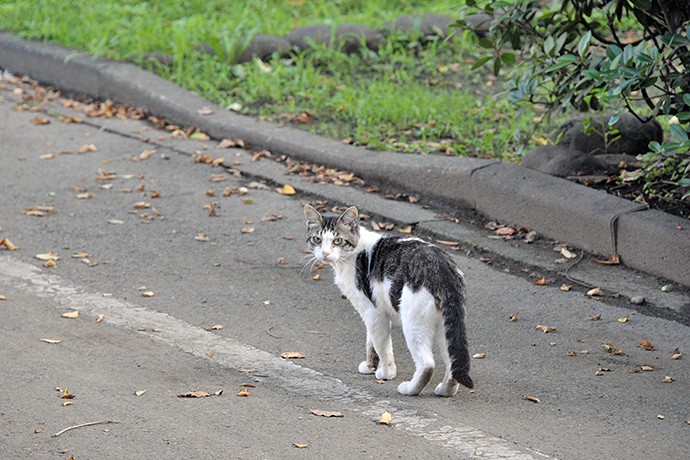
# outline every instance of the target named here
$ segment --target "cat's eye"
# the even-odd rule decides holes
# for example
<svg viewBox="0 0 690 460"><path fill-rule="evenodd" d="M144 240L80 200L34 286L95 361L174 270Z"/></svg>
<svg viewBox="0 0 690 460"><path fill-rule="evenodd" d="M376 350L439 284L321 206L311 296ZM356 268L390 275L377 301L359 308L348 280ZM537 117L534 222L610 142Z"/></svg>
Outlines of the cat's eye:
<svg viewBox="0 0 690 460"><path fill-rule="evenodd" d="M322 241L321 237L317 236L312 236L311 239L312 244L319 245Z"/></svg>
<svg viewBox="0 0 690 460"><path fill-rule="evenodd" d="M333 243L338 246L342 245L344 242L344 240L343 239L338 237L333 240Z"/></svg>

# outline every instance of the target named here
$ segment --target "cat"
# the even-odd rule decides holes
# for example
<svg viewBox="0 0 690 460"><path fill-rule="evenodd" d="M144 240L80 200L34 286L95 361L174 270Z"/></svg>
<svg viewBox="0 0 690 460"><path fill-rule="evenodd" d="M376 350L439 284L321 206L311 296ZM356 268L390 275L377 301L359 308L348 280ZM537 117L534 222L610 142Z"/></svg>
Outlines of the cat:
<svg viewBox="0 0 690 460"><path fill-rule="evenodd" d="M391 336L391 325L402 326L407 345L416 367L413 377L397 386L398 392L405 395L419 395L431 380L435 366L433 347L438 344L445 366L445 375L442 382L435 387L435 394L441 396L455 396L461 384L471 389L475 386L469 374L470 359L464 318L465 314L464 303L465 296L464 275L447 253L435 245L415 237L387 236L367 229L359 225L359 213L356 207L349 207L338 217L325 217L307 203L304 207L307 229L307 241L313 254L314 260L330 264L334 271L335 283L350 301L366 325L366 360L359 364L358 371L363 374L374 374L377 379L388 380L396 378L397 370L394 360Z"/></svg>

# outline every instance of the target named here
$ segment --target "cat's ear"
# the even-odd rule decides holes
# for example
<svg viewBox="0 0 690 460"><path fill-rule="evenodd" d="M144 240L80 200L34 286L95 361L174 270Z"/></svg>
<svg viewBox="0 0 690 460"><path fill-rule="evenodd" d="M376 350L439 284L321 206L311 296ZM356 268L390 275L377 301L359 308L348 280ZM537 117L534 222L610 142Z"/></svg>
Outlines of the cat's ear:
<svg viewBox="0 0 690 460"><path fill-rule="evenodd" d="M321 225L323 219L321 215L315 208L308 204L304 205L304 213L307 220L307 227L317 226Z"/></svg>
<svg viewBox="0 0 690 460"><path fill-rule="evenodd" d="M351 206L343 212L343 214L339 217L338 222L343 225L350 228L355 229L359 226L359 216L357 208L355 206Z"/></svg>

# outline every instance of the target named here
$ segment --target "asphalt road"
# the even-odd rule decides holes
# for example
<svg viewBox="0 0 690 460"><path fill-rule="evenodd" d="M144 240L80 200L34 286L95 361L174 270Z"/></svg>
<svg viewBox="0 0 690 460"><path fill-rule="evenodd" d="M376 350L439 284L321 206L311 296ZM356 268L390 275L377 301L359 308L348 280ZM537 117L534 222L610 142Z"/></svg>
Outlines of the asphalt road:
<svg viewBox="0 0 690 460"><path fill-rule="evenodd" d="M306 182L306 178L284 175L285 166L265 157L255 162L251 151L218 148L216 141L183 139L143 121L91 117L63 106L60 99L37 101L31 86L0 80L0 235L18 247L17 251L0 250L0 354L0 453L9 458L361 458L618 459L685 458L690 444L690 331L687 325L689 298L684 292L662 293L655 279L618 267L594 267L581 275L590 280L602 275L621 295L599 300L586 296L580 287L564 293L557 275L547 286L536 285L526 270L552 264L559 255L544 246L533 249L489 238L475 227L452 224L473 250L453 252L468 278L468 327L472 354L486 354L473 362L474 392L462 391L453 399L435 398L429 389L419 397L402 397L395 392L399 379L414 370L400 333L394 337L400 378L381 384L355 371L364 354L364 328L353 309L340 296L328 270L304 271L302 204L319 199L358 205L373 214L369 221L397 221L403 216L436 216L435 210L393 201L359 188ZM237 177L222 167L193 161L199 154L221 159L241 173ZM197 390L223 394L201 398L178 398L178 394ZM53 268L34 256L51 252L60 256ZM94 421L118 422L79 427L54 437L61 429ZM627 299L643 294L649 307L633 307ZM279 194L275 189L288 182L298 190L294 195ZM288 362L280 358L282 352L300 352L305 358ZM496 263L477 257L479 240ZM315 416L310 410L338 411L343 417ZM392 413L392 426L376 423L384 412ZM611 343L625 354L609 354L601 344ZM66 319L59 315L77 310L80 318ZM69 391L75 398L63 400L57 388ZM645 339L655 346L652 352L638 346ZM78 116L84 123L70 123L66 115ZM545 334L536 325L558 328ZM449 223L429 222L440 231ZM671 359L676 347L686 356ZM244 388L251 396L236 396Z"/></svg>

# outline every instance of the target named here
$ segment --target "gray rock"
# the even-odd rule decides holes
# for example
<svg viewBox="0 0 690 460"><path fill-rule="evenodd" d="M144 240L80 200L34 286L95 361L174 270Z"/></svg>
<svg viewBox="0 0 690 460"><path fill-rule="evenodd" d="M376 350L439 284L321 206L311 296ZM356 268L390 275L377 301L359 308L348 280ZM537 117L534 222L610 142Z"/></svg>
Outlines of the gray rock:
<svg viewBox="0 0 690 460"><path fill-rule="evenodd" d="M286 54L291 49L291 43L284 38L265 34L257 34L247 43L239 42L234 56L225 56L231 63L243 63L251 60L255 57L262 59L269 57L274 53ZM215 56L217 54L214 48L207 44L202 44L196 48L197 52L204 53Z"/></svg>
<svg viewBox="0 0 690 460"><path fill-rule="evenodd" d="M661 142L663 138L663 131L661 125L655 120L643 123L632 115L627 113L622 115L618 122L613 126L621 137L616 140L610 139L608 144L603 134L606 130L610 116L603 116L593 117L591 121L591 132L586 133L583 123L584 119L571 120L560 127L553 136L553 140L559 145L594 155L603 154L625 154L633 156L647 153L649 142L654 141Z"/></svg>
<svg viewBox="0 0 690 460"><path fill-rule="evenodd" d="M589 175L603 172L608 170L609 168L606 164L595 157L586 153L561 146L555 145L545 145L537 148L526 153L523 158L521 164L526 167L533 169L555 176L562 177L584 175Z"/></svg>
<svg viewBox="0 0 690 460"><path fill-rule="evenodd" d="M631 297L630 301L632 304L639 305L644 304L646 300L643 296L633 296L635 297Z"/></svg>
<svg viewBox="0 0 690 460"><path fill-rule="evenodd" d="M299 50L303 51L310 48L315 44L324 44L330 47L334 47L347 54L353 53L358 51L365 47L372 50L378 50L383 43L384 39L382 35L374 29L362 26L347 24L343 24L336 26L325 24L319 24L301 27L293 30L285 36L286 40Z"/></svg>
<svg viewBox="0 0 690 460"><path fill-rule="evenodd" d="M252 39L245 47L240 46L241 52L235 59L235 63L243 63L251 60L254 58L265 59L271 56L275 53L282 55L286 54L292 46L290 42L284 38L265 34L257 34Z"/></svg>
<svg viewBox="0 0 690 460"><path fill-rule="evenodd" d="M464 19L470 28L476 32L479 37L484 37L488 33L491 24L494 18L491 15L483 13L477 13L466 16Z"/></svg>
<svg viewBox="0 0 690 460"><path fill-rule="evenodd" d="M131 62L137 62L141 60L145 61L146 63L164 67L168 67L172 66L173 62L174 56L158 52L150 52L139 55L139 54L130 56L127 60Z"/></svg>
<svg viewBox="0 0 690 460"><path fill-rule="evenodd" d="M430 14L412 14L398 17L393 21L389 21L384 24L383 29L392 32L402 32L410 35L437 36L444 38L448 36L452 31L449 26L455 20L444 15L428 13Z"/></svg>

